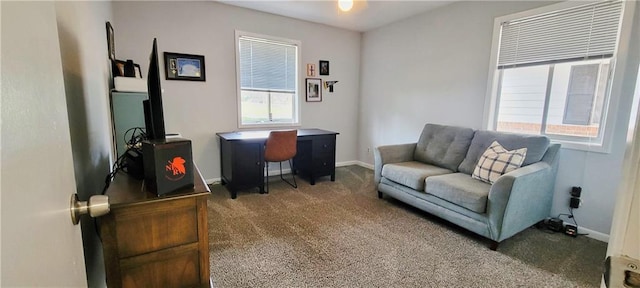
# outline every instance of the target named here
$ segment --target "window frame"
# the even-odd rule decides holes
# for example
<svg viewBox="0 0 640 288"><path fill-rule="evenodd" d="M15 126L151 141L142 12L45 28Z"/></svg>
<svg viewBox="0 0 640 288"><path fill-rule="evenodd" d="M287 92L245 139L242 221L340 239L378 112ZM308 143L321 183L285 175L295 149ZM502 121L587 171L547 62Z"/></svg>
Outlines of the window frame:
<svg viewBox="0 0 640 288"><path fill-rule="evenodd" d="M615 65L620 61L625 61L628 53L625 48L624 53L620 53L622 45L628 46L632 22L632 14L634 10L634 2L623 1L621 14L622 18L619 25L619 35L613 57L610 61L608 87L608 96L604 103L601 119L601 131L598 137L588 141L580 141L572 137L565 137L557 135L543 134L550 138L552 143L560 143L563 148L602 153L610 153L612 144L617 113L610 113L612 109L617 108L621 97L621 89L625 65ZM512 20L585 5L582 1L569 1L497 17L494 20L491 50L483 118L483 127L488 130L496 130L499 104L501 69L498 69L498 56L500 45L501 23Z"/></svg>
<svg viewBox="0 0 640 288"><path fill-rule="evenodd" d="M301 45L301 41L273 36L249 32L239 30L235 30L235 44L236 66L236 83L237 119L238 128L267 128L290 127L297 127L301 126L300 113L300 73ZM242 36L289 44L297 46L296 52L295 77L295 85L293 99L293 122L282 123L274 122L243 124L242 119L242 94L241 81L240 58L240 48L239 41Z"/></svg>

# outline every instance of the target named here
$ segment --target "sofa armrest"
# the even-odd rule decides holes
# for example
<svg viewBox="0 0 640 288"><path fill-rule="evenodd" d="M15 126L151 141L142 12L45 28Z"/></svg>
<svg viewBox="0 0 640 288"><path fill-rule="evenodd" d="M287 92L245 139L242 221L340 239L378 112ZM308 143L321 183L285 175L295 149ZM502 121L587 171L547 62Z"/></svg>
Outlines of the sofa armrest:
<svg viewBox="0 0 640 288"><path fill-rule="evenodd" d="M542 162L537 162L502 175L492 186L488 196L487 213L489 220L490 231L492 239L499 242L527 228L545 218L549 215L552 202L555 176L553 172L553 168L548 163Z"/></svg>
<svg viewBox="0 0 640 288"><path fill-rule="evenodd" d="M393 145L379 146L374 149L374 179L376 186L381 182L381 176L382 168L385 164L412 161L414 153L417 143L409 143L405 144L399 144Z"/></svg>

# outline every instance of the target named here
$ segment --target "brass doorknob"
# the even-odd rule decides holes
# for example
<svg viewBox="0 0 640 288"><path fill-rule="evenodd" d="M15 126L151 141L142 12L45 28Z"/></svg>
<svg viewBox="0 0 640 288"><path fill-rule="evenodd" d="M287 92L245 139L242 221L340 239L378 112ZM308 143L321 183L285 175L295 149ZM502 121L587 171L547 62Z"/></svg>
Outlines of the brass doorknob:
<svg viewBox="0 0 640 288"><path fill-rule="evenodd" d="M71 197L70 209L72 222L75 226L79 223L81 215L88 214L92 217L98 217L109 213L110 209L109 199L108 196L102 195L94 195L90 197L89 201L79 201L77 193L74 193Z"/></svg>

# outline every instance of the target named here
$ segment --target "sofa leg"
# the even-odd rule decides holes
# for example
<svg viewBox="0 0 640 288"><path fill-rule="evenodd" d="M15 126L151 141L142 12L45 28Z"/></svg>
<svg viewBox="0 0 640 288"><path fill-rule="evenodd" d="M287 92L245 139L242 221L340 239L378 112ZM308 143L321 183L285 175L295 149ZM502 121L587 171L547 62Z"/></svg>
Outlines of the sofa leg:
<svg viewBox="0 0 640 288"><path fill-rule="evenodd" d="M491 239L490 246L489 248L493 251L496 251L500 243L501 242L499 242L492 240Z"/></svg>
<svg viewBox="0 0 640 288"><path fill-rule="evenodd" d="M379 191L377 192L378 194L378 198L381 199L383 198L383 193Z"/></svg>

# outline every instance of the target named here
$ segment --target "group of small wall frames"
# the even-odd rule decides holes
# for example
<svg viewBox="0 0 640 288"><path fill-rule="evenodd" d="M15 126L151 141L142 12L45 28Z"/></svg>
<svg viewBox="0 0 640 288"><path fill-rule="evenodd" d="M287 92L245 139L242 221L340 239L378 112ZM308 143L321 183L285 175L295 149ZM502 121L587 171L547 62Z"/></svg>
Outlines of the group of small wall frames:
<svg viewBox="0 0 640 288"><path fill-rule="evenodd" d="M206 81L205 66L204 55L198 55L184 54L169 52L164 52L165 74L167 80L179 80L202 81ZM110 22L106 22L106 28L108 51L108 56L112 63L112 72L114 77L118 76L142 78L143 76L139 65L130 60L125 61L116 59L114 30Z"/></svg>
<svg viewBox="0 0 640 288"><path fill-rule="evenodd" d="M319 62L320 72L319 70L319 75L330 75L329 72L329 61L324 60L320 60ZM316 65L314 64L307 64L307 76L310 77L315 77L316 75Z"/></svg>
<svg viewBox="0 0 640 288"><path fill-rule="evenodd" d="M339 81L323 81L319 78L306 78L305 84L306 90L306 102L322 102L322 91L321 87L324 87L325 89L329 89L329 92L333 92L333 85Z"/></svg>
<svg viewBox="0 0 640 288"><path fill-rule="evenodd" d="M325 89L329 89L329 92L334 92L334 85L339 81L324 81L319 78L306 78L305 84L306 90L306 102L322 102L322 86ZM330 68L329 61L324 60L320 60L318 66L320 67L319 71L319 75L329 75ZM316 68L315 64L307 64L307 76L312 77L316 76Z"/></svg>

